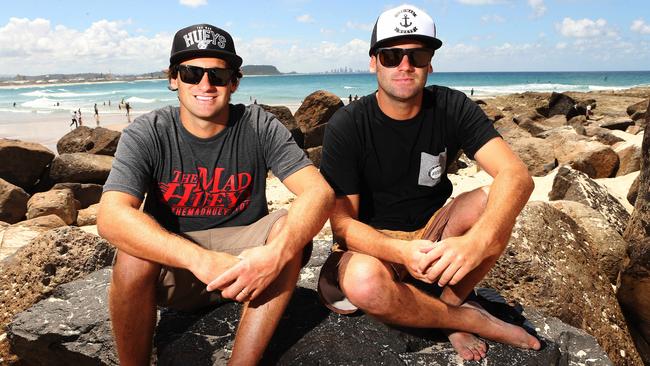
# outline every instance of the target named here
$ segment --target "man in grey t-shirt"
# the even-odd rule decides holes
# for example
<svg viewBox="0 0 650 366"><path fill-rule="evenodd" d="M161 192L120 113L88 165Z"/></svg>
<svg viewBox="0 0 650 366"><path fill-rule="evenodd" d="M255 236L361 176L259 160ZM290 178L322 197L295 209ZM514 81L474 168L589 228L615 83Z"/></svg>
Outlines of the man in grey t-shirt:
<svg viewBox="0 0 650 366"><path fill-rule="evenodd" d="M308 257L309 243L325 222L333 203L333 192L277 119L257 106L232 105L228 101L239 85L241 59L236 53L231 36L223 30L208 24L198 24L179 30L174 37L170 60L169 77L170 89L178 91L179 107L166 107L141 116L123 131L110 175L105 185L98 217L98 232L118 248L109 295L111 320L119 358L122 365L149 363L156 318L156 304L183 310L192 310L228 299L245 303L230 362L234 364L254 364L259 361L287 305L296 283L300 267ZM290 209L269 213L266 205L265 182L269 169L297 196ZM144 210L139 209L144 199Z"/></svg>

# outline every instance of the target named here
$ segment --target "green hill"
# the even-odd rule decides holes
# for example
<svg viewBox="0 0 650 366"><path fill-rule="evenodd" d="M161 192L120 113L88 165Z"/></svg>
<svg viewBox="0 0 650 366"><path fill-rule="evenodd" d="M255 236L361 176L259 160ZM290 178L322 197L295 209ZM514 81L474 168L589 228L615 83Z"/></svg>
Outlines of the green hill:
<svg viewBox="0 0 650 366"><path fill-rule="evenodd" d="M269 65L245 65L241 67L243 75L278 75L282 74L275 66Z"/></svg>

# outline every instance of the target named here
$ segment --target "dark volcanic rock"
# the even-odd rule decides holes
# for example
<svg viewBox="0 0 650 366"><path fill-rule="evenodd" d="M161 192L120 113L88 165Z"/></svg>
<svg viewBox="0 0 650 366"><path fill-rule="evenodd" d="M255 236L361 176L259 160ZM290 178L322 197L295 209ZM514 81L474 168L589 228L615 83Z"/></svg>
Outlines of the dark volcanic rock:
<svg viewBox="0 0 650 366"><path fill-rule="evenodd" d="M98 203L101 197L102 193L103 185L88 183L89 184L73 183L56 183L52 188L52 190L69 188L73 193L76 200L79 201L81 209L87 208L91 205Z"/></svg>
<svg viewBox="0 0 650 366"><path fill-rule="evenodd" d="M548 106L538 108L536 111L541 114L547 117L551 117L557 115L564 115L568 120L577 115L584 115L586 111L585 107L580 105L572 98L564 94L553 92L548 102Z"/></svg>
<svg viewBox="0 0 650 366"><path fill-rule="evenodd" d="M649 106L649 100L647 99L640 102L631 105L627 107L626 111L629 116L634 120L636 121L637 120L646 118L647 111Z"/></svg>
<svg viewBox="0 0 650 366"><path fill-rule="evenodd" d="M582 203L592 208L601 213L616 231L622 234L626 227L629 219L629 214L621 203L608 193L608 191L583 173L565 166L560 167L554 180L551 192L549 192L549 200L559 200L561 199L574 201Z"/></svg>
<svg viewBox="0 0 650 366"><path fill-rule="evenodd" d="M317 126L328 122L330 117L340 108L344 106L344 105L340 98L334 94L323 90L319 90L307 96L295 114L296 122L303 132L307 131Z"/></svg>
<svg viewBox="0 0 650 366"><path fill-rule="evenodd" d="M52 163L50 174L51 179L55 182L60 183L64 182L79 183L93 183L102 184L106 181L112 165L113 158L109 156L84 153L73 153L71 154L63 154L56 157Z"/></svg>
<svg viewBox="0 0 650 366"><path fill-rule="evenodd" d="M529 202L518 217L508 247L481 285L494 288L508 298L522 304L525 308L530 307L538 309L547 315L556 317L573 326L583 329L596 338L615 365L639 365L641 361L628 332L626 323L609 280L600 270L583 231L571 218L545 202Z"/></svg>
<svg viewBox="0 0 650 366"><path fill-rule="evenodd" d="M626 197L629 203L634 206L636 201L639 189L639 176L637 176L630 187L630 188Z"/></svg>
<svg viewBox="0 0 650 366"><path fill-rule="evenodd" d="M400 364L409 365L447 365L461 362L452 347L440 333L431 330L397 329L381 324L367 316L343 316L331 313L319 303L316 293L310 289L298 287L260 364L294 365L347 365L351 364L384 365ZM106 294L111 270L105 269L57 289L52 298L41 302L27 311L17 316L9 328L8 336L13 347L23 360L34 365L94 365L99 364L116 365L117 361L112 342L106 303ZM162 310L155 337L155 357L158 365L225 365L230 354L242 307L236 303L229 303L214 309L208 308L202 312L190 313ZM487 360L490 364L543 365L564 365L590 362L596 365L612 365L592 336L531 309L521 316L521 308L511 308L492 290L480 290L479 300L487 310L508 321L519 324L535 328L546 344L541 351L524 351L490 341Z"/></svg>
<svg viewBox="0 0 650 366"><path fill-rule="evenodd" d="M315 147L307 149L306 148L306 152L308 157L313 163L315 167L319 168L320 166L321 159L322 155L322 146L317 146L319 147Z"/></svg>
<svg viewBox="0 0 650 366"><path fill-rule="evenodd" d="M618 232L612 228L609 222L597 211L590 207L578 202L565 200L550 201L551 205L569 216L581 227L593 256L597 263L600 270L608 279L612 285L617 286L619 273L624 267L627 260L627 243Z"/></svg>
<svg viewBox="0 0 650 366"><path fill-rule="evenodd" d="M306 149L321 146L323 141L324 134L327 124L327 122L318 126L312 128L308 130L304 131L304 148Z"/></svg>
<svg viewBox="0 0 650 366"><path fill-rule="evenodd" d="M57 286L77 279L106 266L112 263L114 248L105 240L74 227L64 227L51 230L37 237L29 244L21 248L12 256L0 262L0 304L3 310L0 314L0 327L4 327L15 314L28 308L37 302L50 296ZM71 304L75 307L80 304Z"/></svg>
<svg viewBox="0 0 650 366"><path fill-rule="evenodd" d="M642 351L645 363L650 364L650 241L650 136L646 127L643 138L641 170L639 175L638 194L635 203L634 210L624 234L624 238L630 243L628 254L630 258L630 264L621 274L621 286L619 292L619 299L624 306L631 322L638 331L637 344ZM646 122L650 123L650 113L646 113Z"/></svg>
<svg viewBox="0 0 650 366"><path fill-rule="evenodd" d="M114 156L121 133L117 131L110 130L102 127L90 128L86 126L80 126L63 136L57 143L57 150L59 154L74 153L87 153Z"/></svg>
<svg viewBox="0 0 650 366"><path fill-rule="evenodd" d="M29 195L21 188L12 184L1 178L0 179L0 220L10 224L14 224L24 219L27 209L27 203L29 199Z"/></svg>
<svg viewBox="0 0 650 366"><path fill-rule="evenodd" d="M0 177L13 184L20 187L29 193L43 173L47 165L51 162L55 155L54 153L42 145L23 141L6 139L0 139Z"/></svg>
<svg viewBox="0 0 650 366"><path fill-rule="evenodd" d="M285 106L272 106L261 104L260 106L266 111L276 116L280 121L290 132L299 147L304 148L304 138L303 134L289 108Z"/></svg>
<svg viewBox="0 0 650 366"><path fill-rule="evenodd" d="M27 205L27 218L31 219L52 214L59 216L67 225L69 225L75 222L77 217L77 206L80 204L74 198L73 192L68 189L60 189L37 193L30 198Z"/></svg>

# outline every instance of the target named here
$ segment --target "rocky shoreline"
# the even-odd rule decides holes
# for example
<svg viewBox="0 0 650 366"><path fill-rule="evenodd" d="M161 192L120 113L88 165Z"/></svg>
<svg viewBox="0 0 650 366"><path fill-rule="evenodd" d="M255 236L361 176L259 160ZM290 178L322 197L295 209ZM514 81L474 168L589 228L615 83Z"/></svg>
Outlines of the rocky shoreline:
<svg viewBox="0 0 650 366"><path fill-rule="evenodd" d="M527 165L536 182L536 192L518 218L507 250L481 286L482 302L502 318L526 325L546 342L543 352L531 353L492 343L488 361L562 365L579 363L601 365L641 365L650 361L650 242L646 233L650 232L650 136L644 132L650 119L648 108L650 87L615 91L511 94L477 101L503 137ZM120 132L101 128L82 127L67 134L57 143L57 154L38 144L0 138L0 273L0 364L116 364L105 300L113 248L96 234L95 219L101 188L108 175ZM272 364L421 364L445 364L459 362L445 339L413 330L388 328L367 317L338 317L318 304L314 290L318 272L332 239L328 224L315 239L315 255L303 272L287 316L298 328L279 331L264 359ZM232 342L239 307L233 303L195 316L162 311L156 341L158 364L224 364ZM343 105L339 97L324 90L309 94L295 114L283 106L262 106L280 119L313 162L319 165L323 134L328 118ZM455 194L492 182L489 177L461 154L448 168ZM294 198L275 178L269 177L267 194L271 210L289 206ZM359 328L374 337L357 337Z"/></svg>

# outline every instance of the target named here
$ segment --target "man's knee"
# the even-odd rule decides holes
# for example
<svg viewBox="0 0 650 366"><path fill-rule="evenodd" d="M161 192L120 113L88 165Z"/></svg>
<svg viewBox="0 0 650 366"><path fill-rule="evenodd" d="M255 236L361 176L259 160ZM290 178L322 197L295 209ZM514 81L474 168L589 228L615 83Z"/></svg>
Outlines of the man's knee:
<svg viewBox="0 0 650 366"><path fill-rule="evenodd" d="M378 259L365 255L355 254L340 271L339 278L341 288L348 299L353 304L366 312L373 314L382 314L389 310L390 302L385 299L386 289L394 281L390 270Z"/></svg>
<svg viewBox="0 0 650 366"><path fill-rule="evenodd" d="M160 272L161 266L157 263L141 259L130 255L122 251L118 251L112 274L111 291L121 291L136 292L154 288Z"/></svg>

